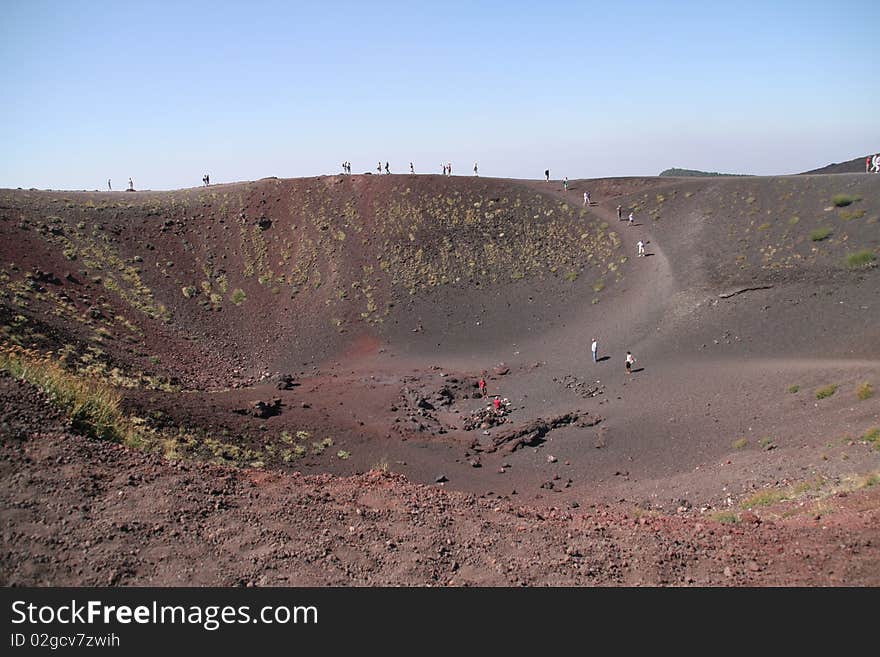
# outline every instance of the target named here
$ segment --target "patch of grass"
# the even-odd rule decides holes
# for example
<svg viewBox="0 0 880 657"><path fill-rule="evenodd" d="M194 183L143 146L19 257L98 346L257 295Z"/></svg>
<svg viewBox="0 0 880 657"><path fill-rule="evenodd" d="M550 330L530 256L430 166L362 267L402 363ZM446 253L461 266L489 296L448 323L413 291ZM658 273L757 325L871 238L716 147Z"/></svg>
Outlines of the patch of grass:
<svg viewBox="0 0 880 657"><path fill-rule="evenodd" d="M873 445L875 449L880 449L880 427L876 427L867 431L862 437L862 439L869 443Z"/></svg>
<svg viewBox="0 0 880 657"><path fill-rule="evenodd" d="M859 400L863 401L868 399L872 397L874 393L873 386L869 382L865 382L858 385L856 391L857 396Z"/></svg>
<svg viewBox="0 0 880 657"><path fill-rule="evenodd" d="M232 302L236 305L240 305L246 300L246 295L244 291L237 287L233 292L231 296Z"/></svg>
<svg viewBox="0 0 880 657"><path fill-rule="evenodd" d="M810 239L813 241L821 241L829 237L833 232L831 228L827 227L821 227L814 230L810 232Z"/></svg>
<svg viewBox="0 0 880 657"><path fill-rule="evenodd" d="M848 221L854 219L862 218L866 213L866 209L852 210L840 210L839 213L840 218L844 221Z"/></svg>
<svg viewBox="0 0 880 657"><path fill-rule="evenodd" d="M578 277L578 276L577 272L572 271L568 271L564 276L566 280L570 282L574 282Z"/></svg>
<svg viewBox="0 0 880 657"><path fill-rule="evenodd" d="M725 524L734 524L740 522L739 516L735 512L727 511L723 511L712 514L711 519L717 522Z"/></svg>
<svg viewBox="0 0 880 657"><path fill-rule="evenodd" d="M834 395L838 388L838 384L831 384L817 390L815 394L816 398L820 400Z"/></svg>
<svg viewBox="0 0 880 657"><path fill-rule="evenodd" d="M800 386L796 384L793 385L789 386L788 391L789 393L794 394L800 391Z"/></svg>
<svg viewBox="0 0 880 657"><path fill-rule="evenodd" d="M740 438L732 443L732 447L735 449L741 449L747 446L749 441L745 438Z"/></svg>
<svg viewBox="0 0 880 657"><path fill-rule="evenodd" d="M192 285L186 286L181 289L183 296L188 299L193 298L198 292L198 288Z"/></svg>
<svg viewBox="0 0 880 657"><path fill-rule="evenodd" d="M767 229L771 228L771 223L767 222L766 222L758 226L757 230L762 231L769 230Z"/></svg>
<svg viewBox="0 0 880 657"><path fill-rule="evenodd" d="M763 437L759 442L760 447L767 451L775 449L776 445L770 437Z"/></svg>
<svg viewBox="0 0 880 657"><path fill-rule="evenodd" d="M861 196L853 196L845 194L838 194L833 197L832 200L833 205L837 207L843 207L851 205L853 203L861 200Z"/></svg>
<svg viewBox="0 0 880 657"><path fill-rule="evenodd" d="M325 449L333 445L333 440L330 438L326 438L321 441L312 443L312 454L319 455L323 453Z"/></svg>
<svg viewBox="0 0 880 657"><path fill-rule="evenodd" d="M846 257L846 265L852 268L857 268L866 266L873 263L876 259L876 255L871 251L867 249L866 249L850 254Z"/></svg>
<svg viewBox="0 0 880 657"><path fill-rule="evenodd" d="M768 489L757 493L751 497L743 501L740 505L744 508L752 508L758 506L768 506L787 499L788 495L785 491L773 489Z"/></svg>
<svg viewBox="0 0 880 657"><path fill-rule="evenodd" d="M342 460L346 460L347 459L351 456L350 452L343 450L339 450L337 453L337 457Z"/></svg>
<svg viewBox="0 0 880 657"><path fill-rule="evenodd" d="M129 431L120 408L121 394L96 380L79 377L63 368L58 362L46 356L15 346L9 345L0 348L0 370L8 372L12 376L36 386L56 401L69 417L73 431L96 438L118 441L122 441Z"/></svg>
<svg viewBox="0 0 880 657"><path fill-rule="evenodd" d="M788 223L791 225L795 225L800 221L800 217L796 215L793 215L793 216L789 218Z"/></svg>

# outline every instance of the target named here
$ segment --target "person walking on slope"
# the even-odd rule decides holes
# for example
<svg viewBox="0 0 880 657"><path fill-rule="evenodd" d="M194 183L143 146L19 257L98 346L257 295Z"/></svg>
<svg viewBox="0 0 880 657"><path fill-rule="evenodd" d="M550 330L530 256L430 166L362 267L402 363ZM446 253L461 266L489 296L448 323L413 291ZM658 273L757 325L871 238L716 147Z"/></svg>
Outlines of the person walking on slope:
<svg viewBox="0 0 880 657"><path fill-rule="evenodd" d="M487 393L485 377L485 371L479 380L478 385L480 393L483 398L487 397Z"/></svg>
<svg viewBox="0 0 880 657"><path fill-rule="evenodd" d="M548 182L550 181L550 173L549 169L546 169L545 172L545 181Z"/></svg>
<svg viewBox="0 0 880 657"><path fill-rule="evenodd" d="M583 204L585 208L588 204L589 200L589 196L588 192L585 191L583 195L584 202Z"/></svg>
<svg viewBox="0 0 880 657"><path fill-rule="evenodd" d="M637 243L638 253L638 257L644 257L645 255L645 246L643 241L639 240Z"/></svg>
<svg viewBox="0 0 880 657"><path fill-rule="evenodd" d="M585 193L587 204L588 205L592 204L591 203L590 191L589 193L589 191L585 192Z"/></svg>
<svg viewBox="0 0 880 657"><path fill-rule="evenodd" d="M632 374L632 367L635 362L635 359L629 350L627 352L625 359L625 367L627 374Z"/></svg>
<svg viewBox="0 0 880 657"><path fill-rule="evenodd" d="M634 225L634 217L633 212L630 212L628 219L629 223L631 226Z"/></svg>
<svg viewBox="0 0 880 657"><path fill-rule="evenodd" d="M619 205L617 207L617 216L619 222L622 218L622 207L623 206Z"/></svg>
<svg viewBox="0 0 880 657"><path fill-rule="evenodd" d="M597 338L594 337L592 341L591 348L592 358L594 363L598 363L598 343Z"/></svg>
<svg viewBox="0 0 880 657"><path fill-rule="evenodd" d="M564 179L563 184L565 192L566 191L568 191L568 180L567 175Z"/></svg>

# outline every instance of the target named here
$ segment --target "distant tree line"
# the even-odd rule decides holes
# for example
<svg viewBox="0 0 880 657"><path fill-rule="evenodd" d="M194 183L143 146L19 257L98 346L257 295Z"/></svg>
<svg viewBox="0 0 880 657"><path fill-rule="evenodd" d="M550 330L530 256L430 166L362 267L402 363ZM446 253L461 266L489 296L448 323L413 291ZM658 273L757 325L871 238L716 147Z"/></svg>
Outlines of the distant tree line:
<svg viewBox="0 0 880 657"><path fill-rule="evenodd" d="M658 176L673 177L713 177L722 176L743 177L751 174L738 174L711 172L707 172L703 171L677 168L671 168L661 172Z"/></svg>

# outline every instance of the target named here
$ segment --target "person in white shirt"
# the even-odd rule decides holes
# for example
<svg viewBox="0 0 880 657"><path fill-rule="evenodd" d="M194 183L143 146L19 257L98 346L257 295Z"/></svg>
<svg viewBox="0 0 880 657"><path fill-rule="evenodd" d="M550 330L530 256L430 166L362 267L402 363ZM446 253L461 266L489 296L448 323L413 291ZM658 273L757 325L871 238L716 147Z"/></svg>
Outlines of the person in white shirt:
<svg viewBox="0 0 880 657"><path fill-rule="evenodd" d="M583 195L584 202L584 206L585 208L588 204L588 199L589 195L588 192L585 191Z"/></svg>
<svg viewBox="0 0 880 657"><path fill-rule="evenodd" d="M635 362L635 359L629 350L627 352L625 359L625 368L627 373L630 374L632 373L632 367Z"/></svg>
<svg viewBox="0 0 880 657"><path fill-rule="evenodd" d="M598 363L598 345L597 338L593 338L591 346L592 358L594 363Z"/></svg>
<svg viewBox="0 0 880 657"><path fill-rule="evenodd" d="M643 241L639 240L637 243L638 251L638 257L643 257L645 254L645 246Z"/></svg>
<svg viewBox="0 0 880 657"><path fill-rule="evenodd" d="M634 225L634 217L633 212L630 212L628 219L630 225Z"/></svg>

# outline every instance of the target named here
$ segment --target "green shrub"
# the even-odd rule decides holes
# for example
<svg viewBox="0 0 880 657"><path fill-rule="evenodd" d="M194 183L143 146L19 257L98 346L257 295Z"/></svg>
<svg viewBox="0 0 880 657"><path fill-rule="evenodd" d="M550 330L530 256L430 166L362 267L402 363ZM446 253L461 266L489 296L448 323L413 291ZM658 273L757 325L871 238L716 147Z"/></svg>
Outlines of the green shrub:
<svg viewBox="0 0 880 657"><path fill-rule="evenodd" d="M828 227L821 227L814 230L810 233L810 239L813 241L821 241L829 237L833 233L832 229Z"/></svg>
<svg viewBox="0 0 880 657"><path fill-rule="evenodd" d="M236 305L240 305L246 300L246 295L244 291L237 287L233 292L231 296L232 302Z"/></svg>
<svg viewBox="0 0 880 657"><path fill-rule="evenodd" d="M866 249L850 254L846 257L846 264L852 268L857 268L866 266L872 263L876 260L876 255L871 251L867 249Z"/></svg>
<svg viewBox="0 0 880 657"><path fill-rule="evenodd" d="M861 197L857 196L852 196L844 194L837 194L832 199L832 203L837 207L843 207L851 205L853 203L861 200Z"/></svg>
<svg viewBox="0 0 880 657"><path fill-rule="evenodd" d="M732 443L733 448L737 449L741 449L747 446L749 441L745 438L740 438Z"/></svg>
<svg viewBox="0 0 880 657"><path fill-rule="evenodd" d="M854 219L862 218L866 214L866 210L862 209L850 211L848 210L840 210L839 215L842 220L847 221Z"/></svg>
<svg viewBox="0 0 880 657"><path fill-rule="evenodd" d="M796 385L791 385L788 389L789 393L793 394L797 393L800 389L800 385L794 384Z"/></svg>
<svg viewBox="0 0 880 657"><path fill-rule="evenodd" d="M819 389L815 393L817 399L823 399L831 396L835 393L839 386L836 384L832 384Z"/></svg>
<svg viewBox="0 0 880 657"><path fill-rule="evenodd" d="M874 393L873 387L870 383L866 382L861 384L857 387L857 393L858 399L863 401L868 399L872 397Z"/></svg>

